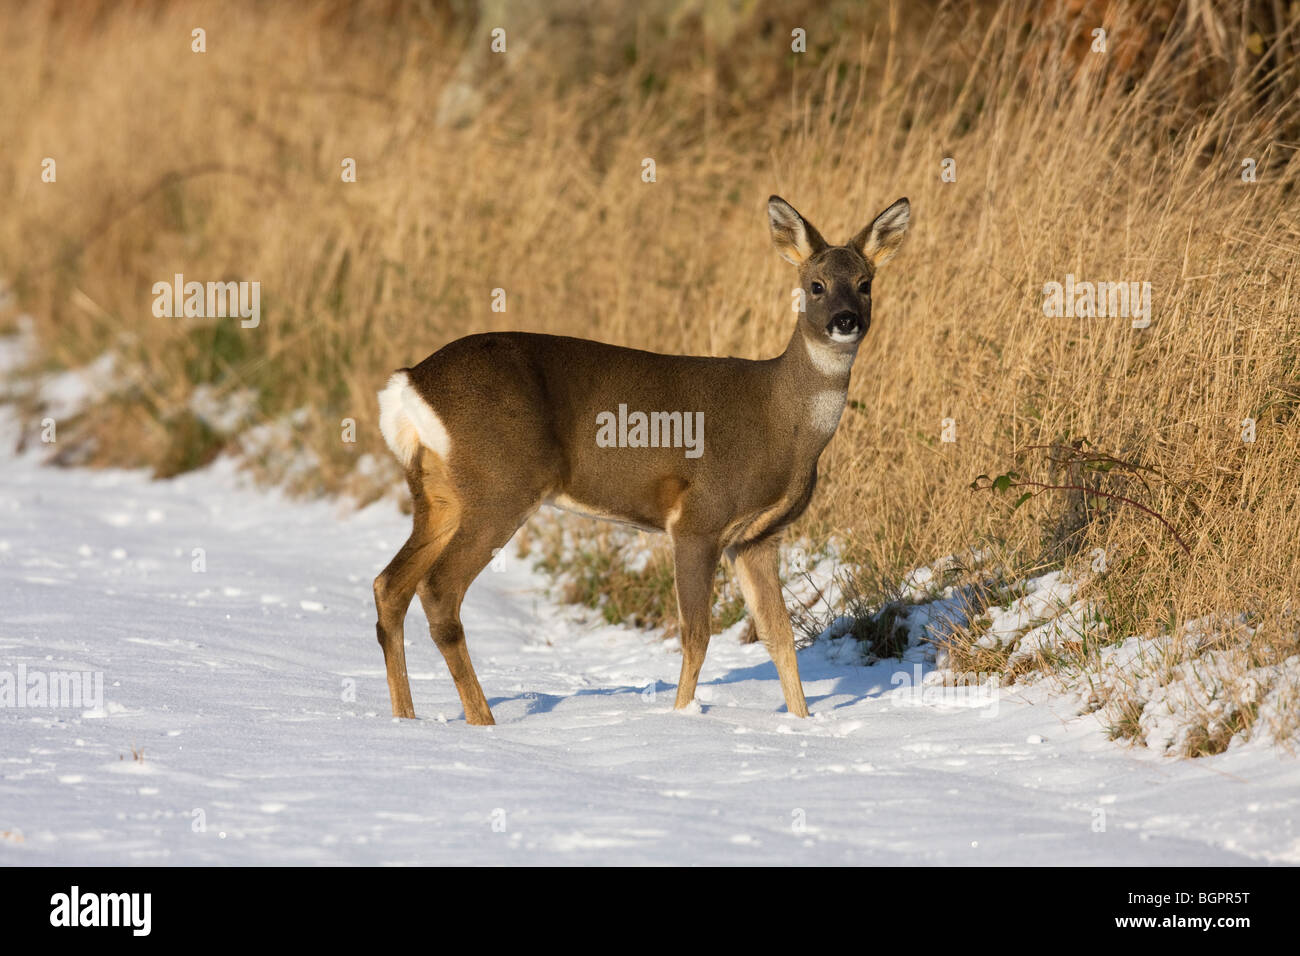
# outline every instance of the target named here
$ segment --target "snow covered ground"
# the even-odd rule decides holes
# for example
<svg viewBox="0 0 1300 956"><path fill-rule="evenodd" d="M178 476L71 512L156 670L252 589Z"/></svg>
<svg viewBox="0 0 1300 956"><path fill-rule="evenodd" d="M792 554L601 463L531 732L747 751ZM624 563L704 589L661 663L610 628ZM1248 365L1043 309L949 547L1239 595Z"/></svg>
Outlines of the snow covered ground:
<svg viewBox="0 0 1300 956"><path fill-rule="evenodd" d="M739 645L735 630L714 638L701 680L699 713L671 712L679 654L653 633L592 624L542 598L541 583L511 549L473 585L463 613L473 659L499 725L470 728L415 601L406 623L417 721L391 719L369 582L404 539L409 522L387 503L345 516L334 504L298 503L244 487L227 463L163 483L133 473L57 470L10 456L0 461L0 696L7 674L11 698L0 711L0 864L884 863L1197 864L1300 862L1300 762L1274 748L1246 744L1214 758L1176 761L1110 743L1094 717L1078 717L1043 685L966 699L916 691L914 665L891 661L862 667L826 640L799 655L813 718L786 717L774 668L760 645ZM32 689L58 672L91 674L79 700L41 701ZM94 675L102 675L102 703L93 699Z"/></svg>

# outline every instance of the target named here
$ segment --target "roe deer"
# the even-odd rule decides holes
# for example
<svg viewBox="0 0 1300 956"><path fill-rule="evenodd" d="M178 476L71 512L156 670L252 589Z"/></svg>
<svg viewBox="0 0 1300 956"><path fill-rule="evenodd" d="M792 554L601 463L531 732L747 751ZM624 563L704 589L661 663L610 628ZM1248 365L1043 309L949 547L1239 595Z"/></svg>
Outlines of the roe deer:
<svg viewBox="0 0 1300 956"><path fill-rule="evenodd" d="M837 427L846 399L852 363L870 323L872 278L901 244L911 216L907 198L896 201L844 246L831 246L793 207L775 195L767 203L771 234L780 255L798 267L804 307L785 352L770 360L664 355L574 338L516 332L476 334L452 342L412 368L398 370L378 397L382 435L405 468L414 508L412 535L374 583L378 640L384 652L393 715L414 718L403 644L403 619L414 594L419 594L434 642L444 656L470 724L495 723L469 658L458 610L471 582L542 502L670 534L683 650L675 707L691 704L709 640L713 576L722 553L733 562L746 604L775 664L789 714L808 716L797 664L793 631L778 578L779 533L805 510L813 493L818 459ZM645 411L656 410L647 438Z"/></svg>

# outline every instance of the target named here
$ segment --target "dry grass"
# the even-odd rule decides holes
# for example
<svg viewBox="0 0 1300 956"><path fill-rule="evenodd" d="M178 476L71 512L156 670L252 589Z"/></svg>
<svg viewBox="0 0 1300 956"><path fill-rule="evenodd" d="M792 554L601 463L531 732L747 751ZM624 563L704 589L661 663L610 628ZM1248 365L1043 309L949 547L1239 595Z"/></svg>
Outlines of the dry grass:
<svg viewBox="0 0 1300 956"><path fill-rule="evenodd" d="M770 249L762 209L769 192L786 196L837 241L901 194L913 200L913 234L876 285L876 321L851 385L852 408L823 459L818 498L798 529L817 537L836 531L863 564L892 574L983 542L1023 568L1080 560L1097 547L1109 556L1104 596L1120 633L1159 631L1200 614L1247 612L1266 659L1296 652L1300 475L1300 170L1296 91L1300 9L1271 4L1063 2L1053 17L1032 3L752 3L731 23L672 2L621 21L601 3L585 48L570 17L489 64L487 105L467 127L439 129L432 117L467 33L445 5L337 1L297 4L36 3L3 7L0 100L0 258L52 361L72 367L112 348L130 386L60 433L106 463L150 463L166 473L205 460L230 437L195 425L188 405L196 384L253 394L256 422L303 410L292 439L260 462L275 477L305 448L317 464L295 480L303 490L377 495L397 472L356 468L363 454L385 458L373 398L387 373L468 332L512 328L578 334L658 351L770 356L789 338L791 271ZM1188 552L1149 514L1078 492L1047 492L1022 506L968 488L975 475L1009 472L1057 485L1036 446L1086 438L1097 448L1162 476L1128 492L1179 530ZM178 272L197 280L236 278L261 282L263 317L258 329L153 317L151 285ZM1152 326L1136 331L1125 318L1046 318L1041 287L1068 274L1090 280L1151 282ZM1088 52L1089 33L1100 20L1113 38L1109 55ZM192 27L206 27L209 53L190 53ZM808 54L790 53L790 29L807 29ZM39 182L44 156L58 159L58 183ZM342 158L357 159L358 183L340 182ZM957 182L940 181L942 158L956 159ZM344 418L358 422L356 444L339 440ZM657 183L641 181L642 158L656 159ZM508 312L490 311L496 287L507 290ZM955 420L957 441L940 442L942 419ZM1241 181L1244 158L1258 163L1257 182ZM1258 422L1254 444L1241 439L1244 418Z"/></svg>
<svg viewBox="0 0 1300 956"><path fill-rule="evenodd" d="M595 610L606 623L662 628L666 637L679 633L672 557L658 536L603 521L551 512L533 519L516 539L520 556L534 558L534 565L553 580L553 592L560 600ZM712 630L714 634L745 618L743 601L728 564L723 563L716 569L712 613Z"/></svg>

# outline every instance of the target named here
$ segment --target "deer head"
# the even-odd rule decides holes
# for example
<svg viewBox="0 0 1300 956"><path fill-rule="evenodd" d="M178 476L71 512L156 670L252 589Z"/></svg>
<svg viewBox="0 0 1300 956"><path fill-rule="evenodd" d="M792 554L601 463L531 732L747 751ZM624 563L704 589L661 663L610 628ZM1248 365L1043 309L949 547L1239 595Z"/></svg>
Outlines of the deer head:
<svg viewBox="0 0 1300 956"><path fill-rule="evenodd" d="M910 220L910 205L906 198L899 199L882 212L845 245L833 246L790 204L774 194L768 201L768 215L774 245L785 259L798 267L805 307L801 315L801 329L810 346L817 346L852 355L869 328L871 315L871 285L877 269L891 258L900 246Z"/></svg>

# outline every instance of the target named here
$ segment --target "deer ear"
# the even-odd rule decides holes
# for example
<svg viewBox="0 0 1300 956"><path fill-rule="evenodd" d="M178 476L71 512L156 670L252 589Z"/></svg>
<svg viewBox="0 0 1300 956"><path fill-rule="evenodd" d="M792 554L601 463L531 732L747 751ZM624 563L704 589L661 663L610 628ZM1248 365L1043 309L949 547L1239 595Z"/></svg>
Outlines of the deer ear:
<svg viewBox="0 0 1300 956"><path fill-rule="evenodd" d="M870 225L864 229L852 240L851 245L858 249L872 265L878 267L891 259L901 245L910 221L910 205L907 198L901 198L880 213Z"/></svg>
<svg viewBox="0 0 1300 956"><path fill-rule="evenodd" d="M779 253L790 263L799 265L814 255L826 249L828 245L816 229L789 204L774 194L768 201L768 217L773 242Z"/></svg>

